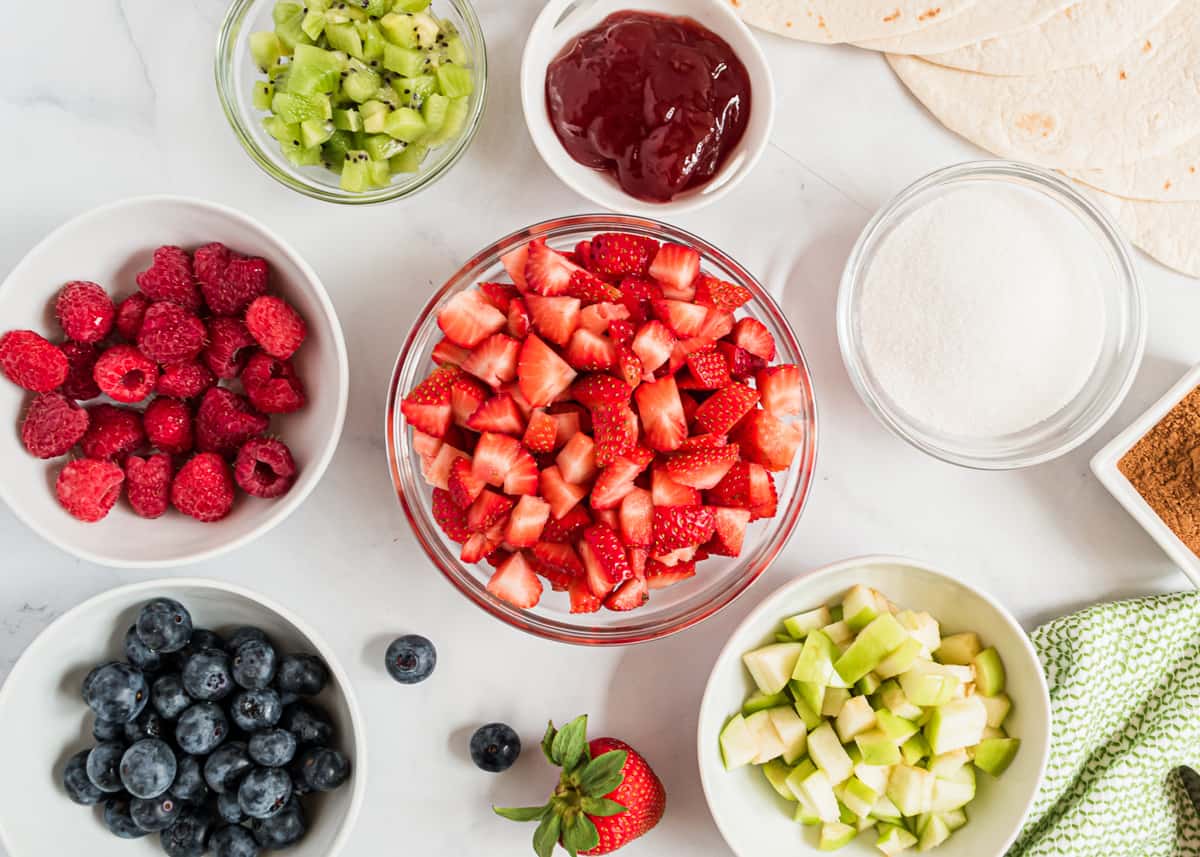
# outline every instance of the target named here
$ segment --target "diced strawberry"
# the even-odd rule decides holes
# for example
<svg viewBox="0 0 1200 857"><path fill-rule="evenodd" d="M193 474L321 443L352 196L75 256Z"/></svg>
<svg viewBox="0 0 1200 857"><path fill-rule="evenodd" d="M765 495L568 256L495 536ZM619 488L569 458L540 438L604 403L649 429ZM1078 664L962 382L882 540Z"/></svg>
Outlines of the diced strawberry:
<svg viewBox="0 0 1200 857"><path fill-rule="evenodd" d="M563 447L572 437L581 432L581 415L577 410L552 412L548 414L556 423L555 448Z"/></svg>
<svg viewBox="0 0 1200 857"><path fill-rule="evenodd" d="M566 346L575 330L580 326L581 303L578 299L570 297L546 297L530 294L524 299L530 314L531 324L545 339L560 346Z"/></svg>
<svg viewBox="0 0 1200 857"><path fill-rule="evenodd" d="M629 611L642 607L649 599L648 586L646 580L635 577L622 584L619 589L610 594L604 601L604 606L608 609L614 611Z"/></svg>
<svg viewBox="0 0 1200 857"><path fill-rule="evenodd" d="M609 374L585 374L573 384L570 391L571 397L585 407L593 410L599 407L629 403L632 391L623 381Z"/></svg>
<svg viewBox="0 0 1200 857"><path fill-rule="evenodd" d="M714 349L690 353L687 358L687 365L693 377L702 389L719 390L730 385L732 381L728 364L719 351Z"/></svg>
<svg viewBox="0 0 1200 857"><path fill-rule="evenodd" d="M432 511L434 519L445 534L455 542L464 543L471 535L467 522L466 511L455 502L448 491L438 488L434 488L432 494Z"/></svg>
<svg viewBox="0 0 1200 857"><path fill-rule="evenodd" d="M775 357L776 347L774 339L770 332L761 322L751 317L742 317L734 326L729 338L733 344L764 360L769 361Z"/></svg>
<svg viewBox="0 0 1200 857"><path fill-rule="evenodd" d="M582 328L574 332L567 347L566 354L566 361L576 369L582 371L607 371L615 365L617 356L615 343L607 338Z"/></svg>
<svg viewBox="0 0 1200 857"><path fill-rule="evenodd" d="M701 501L701 493L697 490L676 482L669 476L664 463L659 462L653 466L651 476L651 486L652 498L655 506L678 506L698 505Z"/></svg>
<svg viewBox="0 0 1200 857"><path fill-rule="evenodd" d="M568 482L581 485L590 483L596 474L595 447L593 440L587 434L577 433L565 445L556 458L556 464L563 478Z"/></svg>
<svg viewBox="0 0 1200 857"><path fill-rule="evenodd" d="M769 507L775 503L776 496L773 481L767 470L759 464L746 461L736 463L719 483L706 492L708 503L719 506L729 506L752 509L752 514L757 506ZM753 517L768 517L771 515L753 515Z"/></svg>
<svg viewBox="0 0 1200 857"><path fill-rule="evenodd" d="M626 320L629 316L629 311L623 304L608 302L601 302L592 304L583 308L580 314L580 326L597 334L604 334L608 332L612 322Z"/></svg>
<svg viewBox="0 0 1200 857"><path fill-rule="evenodd" d="M584 531L582 540L579 545L580 556L584 564L592 593L598 597L603 598L622 582L631 578L632 574L625 549L616 533L605 524L595 524Z"/></svg>
<svg viewBox="0 0 1200 857"><path fill-rule="evenodd" d="M667 361L677 341L675 336L671 332L661 321L654 319L645 323L637 333L632 344L633 351L641 359L644 370L651 372L655 371Z"/></svg>
<svg viewBox="0 0 1200 857"><path fill-rule="evenodd" d="M574 578L582 578L586 573L580 557L570 543L551 543L542 541L533 546L533 555L542 564L549 568Z"/></svg>
<svg viewBox="0 0 1200 857"><path fill-rule="evenodd" d="M764 359L745 350L729 342L722 341L717 344L718 349L725 357L730 366L731 375L735 380L744 381L754 376L756 372L766 367L767 363Z"/></svg>
<svg viewBox="0 0 1200 857"><path fill-rule="evenodd" d="M617 345L617 369L622 379L630 388L636 387L643 379L644 371L642 362L629 346L623 345Z"/></svg>
<svg viewBox="0 0 1200 857"><path fill-rule="evenodd" d="M718 484L739 457L737 444L727 446L703 448L674 455L666 461L666 469L669 476L680 484L699 489L708 489Z"/></svg>
<svg viewBox="0 0 1200 857"><path fill-rule="evenodd" d="M571 384L577 373L549 346L536 335L530 334L521 346L517 364L518 385L531 407L543 407L550 404Z"/></svg>
<svg viewBox="0 0 1200 857"><path fill-rule="evenodd" d="M487 590L496 597L519 609L527 609L536 606L544 589L522 551L518 551L510 556L496 571L487 584Z"/></svg>
<svg viewBox="0 0 1200 857"><path fill-rule="evenodd" d="M632 547L647 547L652 544L653 534L653 512L654 506L651 493L647 490L635 487L622 498L619 512L620 532L625 545Z"/></svg>
<svg viewBox="0 0 1200 857"><path fill-rule="evenodd" d="M444 442L423 473L426 483L441 489L448 489L448 482L451 469L456 458L467 458L466 453Z"/></svg>
<svg viewBox="0 0 1200 857"><path fill-rule="evenodd" d="M453 461L448 479L448 490L455 503L464 509L470 506L484 489L486 483L473 473L471 461L464 456Z"/></svg>
<svg viewBox="0 0 1200 857"><path fill-rule="evenodd" d="M521 497L512 512L506 528L505 540L511 547L532 547L538 543L550 515L550 505L539 497L528 495Z"/></svg>
<svg viewBox="0 0 1200 857"><path fill-rule="evenodd" d="M505 283L491 282L481 282L477 286L489 303L490 303L502 312L507 313L513 299L519 299L519 293L513 285Z"/></svg>
<svg viewBox="0 0 1200 857"><path fill-rule="evenodd" d="M626 233L603 233L593 236L591 243L589 268L594 272L603 276L615 276L645 273L658 248L657 242Z"/></svg>
<svg viewBox="0 0 1200 857"><path fill-rule="evenodd" d="M757 487L752 487L751 497L755 499L754 504L750 507L751 521L767 518L772 518L776 515L778 507L778 497L773 476L763 468L760 468L762 476L761 485L761 492Z"/></svg>
<svg viewBox="0 0 1200 857"><path fill-rule="evenodd" d="M523 421L528 419L533 410L533 406L530 404L521 390L518 382L514 380L501 385L499 392L504 393L511 396L522 416Z"/></svg>
<svg viewBox="0 0 1200 857"><path fill-rule="evenodd" d="M514 339L502 333L495 333L479 344L462 364L462 369L468 372L494 388L514 379L517 373L517 360L520 344Z"/></svg>
<svg viewBox="0 0 1200 857"><path fill-rule="evenodd" d="M654 560L667 567L674 567L680 564L693 561L696 557L699 551L698 547L690 546L663 553L653 558Z"/></svg>
<svg viewBox="0 0 1200 857"><path fill-rule="evenodd" d="M614 508L635 488L634 481L646 467L646 463L640 463L623 456L618 456L600 472L593 486L590 504L595 511Z"/></svg>
<svg viewBox="0 0 1200 857"><path fill-rule="evenodd" d="M712 554L736 557L741 553L746 529L751 517L749 509L725 507L713 507L715 526L713 538L704 547Z"/></svg>
<svg viewBox="0 0 1200 857"><path fill-rule="evenodd" d="M574 261L578 264L590 270L592 258L592 247L590 241L585 240L578 242L573 253Z"/></svg>
<svg viewBox="0 0 1200 857"><path fill-rule="evenodd" d="M689 352L685 349L680 341L677 341L673 344L671 353L668 358L667 363L660 367L655 374L661 377L668 375L673 375L686 365L686 357Z"/></svg>
<svg viewBox="0 0 1200 857"><path fill-rule="evenodd" d="M680 394L680 398L686 421L691 424L699 407L699 402L690 394L681 390Z"/></svg>
<svg viewBox="0 0 1200 857"><path fill-rule="evenodd" d="M755 389L739 383L732 383L717 391L698 407L695 417L695 422L697 426L707 432L718 435L728 434L755 406L759 399L759 394Z"/></svg>
<svg viewBox="0 0 1200 857"><path fill-rule="evenodd" d="M423 457L429 456L430 457L434 456L443 443L442 439L426 433L414 428L412 435L412 443L414 451L419 455Z"/></svg>
<svg viewBox="0 0 1200 857"><path fill-rule="evenodd" d="M523 433L525 426L521 413L511 396L502 393L485 400L467 420L466 427L479 432L497 432L519 436Z"/></svg>
<svg viewBox="0 0 1200 857"><path fill-rule="evenodd" d="M450 425L452 418L451 392L455 381L462 373L455 367L440 367L407 395L401 404L401 411L408 422L417 429L435 437L443 437Z"/></svg>
<svg viewBox="0 0 1200 857"><path fill-rule="evenodd" d="M804 408L804 384L800 367L794 364L782 364L764 369L758 372L756 379L757 388L761 397L764 409L776 416L793 415L800 415Z"/></svg>
<svg viewBox="0 0 1200 857"><path fill-rule="evenodd" d="M622 305L622 310L626 313L625 317L611 319L608 323L608 334L610 338L619 345L631 346L637 330L635 326L628 320L628 309Z"/></svg>
<svg viewBox="0 0 1200 857"><path fill-rule="evenodd" d="M650 559L647 565L646 576L647 587L651 590L663 589L687 579L694 577L696 573L696 563L692 561L682 562L672 566L666 566L656 560Z"/></svg>
<svg viewBox="0 0 1200 857"><path fill-rule="evenodd" d="M454 424L466 427L468 419L474 414L488 397L489 393L487 389L475 379L465 374L460 374L453 383L451 390L451 406Z"/></svg>
<svg viewBox="0 0 1200 857"><path fill-rule="evenodd" d="M473 533L464 544L460 557L463 562L470 564L476 563L490 556L496 550L500 543L500 538L492 538L489 534L481 533Z"/></svg>
<svg viewBox="0 0 1200 857"><path fill-rule="evenodd" d="M586 577L573 580L568 586L570 613L575 614L583 614L597 612L602 605L602 601L592 594L591 590Z"/></svg>
<svg viewBox="0 0 1200 857"><path fill-rule="evenodd" d="M669 376L652 382L644 383L637 388L634 395L647 443L651 448L660 451L672 451L678 448L687 434L687 423L674 377Z"/></svg>
<svg viewBox="0 0 1200 857"><path fill-rule="evenodd" d="M761 465L770 471L783 471L789 468L803 439L803 429L798 423L785 423L764 410L755 410L749 414L737 428L733 438L741 444L743 457L747 460Z"/></svg>
<svg viewBox="0 0 1200 857"><path fill-rule="evenodd" d="M619 289L601 279L594 274L582 269L577 269L571 274L566 291L568 295L575 297L587 304L606 301L614 301L621 299L621 293Z"/></svg>
<svg viewBox="0 0 1200 857"><path fill-rule="evenodd" d="M728 443L726 436L707 433L690 435L679 448L678 452L688 452L696 450L717 447L724 447Z"/></svg>
<svg viewBox="0 0 1200 857"><path fill-rule="evenodd" d="M695 280L700 270L700 254L693 248L667 243L660 247L649 269L649 275L661 284L664 294L669 298L684 301L692 301L696 292Z"/></svg>
<svg viewBox="0 0 1200 857"><path fill-rule="evenodd" d="M491 485L500 486L504 484L506 475L513 469L524 450L516 439L507 435L489 432L484 432L480 436L474 452L472 471L476 477Z"/></svg>
<svg viewBox="0 0 1200 857"><path fill-rule="evenodd" d="M649 552L647 548L643 547L630 547L626 550L632 572L635 579L641 580L645 580L646 567L649 559Z"/></svg>
<svg viewBox="0 0 1200 857"><path fill-rule="evenodd" d="M517 456L514 464L505 477L503 485L504 491L511 495L522 495L537 494L539 487L539 474L537 464L531 453L522 448Z"/></svg>
<svg viewBox="0 0 1200 857"><path fill-rule="evenodd" d="M696 336L704 324L708 313L708 308L682 300L660 299L651 303L655 316L659 319L679 338L687 338Z"/></svg>
<svg viewBox="0 0 1200 857"><path fill-rule="evenodd" d="M717 279L706 274L700 274L696 282L696 288L695 301L702 305L726 312L731 313L749 301L752 297L752 293L747 289L739 285Z"/></svg>
<svg viewBox="0 0 1200 857"><path fill-rule="evenodd" d="M440 366L460 366L470 354L469 350L458 345L446 338L442 338L435 346L431 355L432 360Z"/></svg>
<svg viewBox="0 0 1200 857"><path fill-rule="evenodd" d="M501 261L506 271L519 290L526 291L525 271L529 252L528 244L524 244L502 255Z"/></svg>
<svg viewBox="0 0 1200 857"><path fill-rule="evenodd" d="M507 515L514 506L514 502L509 498L490 489L484 489L467 510L467 526L473 532L485 532Z"/></svg>
<svg viewBox="0 0 1200 857"><path fill-rule="evenodd" d="M587 488L566 481L557 467L550 467L540 472L540 488L542 497L551 504L551 513L554 519L560 519L565 515L587 495Z"/></svg>
<svg viewBox="0 0 1200 857"><path fill-rule="evenodd" d="M655 506L653 520L654 530L654 551L656 555L682 548L699 546L711 539L715 525L715 519L711 507L701 506Z"/></svg>
<svg viewBox="0 0 1200 857"><path fill-rule="evenodd" d="M638 434L637 418L628 404L617 404L595 408L592 413L596 465L604 468L618 457L629 452L636 446Z"/></svg>
<svg viewBox="0 0 1200 857"><path fill-rule="evenodd" d="M552 296L566 294L570 287L571 278L575 271L582 270L565 256L549 248L542 238L529 242L524 277L526 289L541 295Z"/></svg>
<svg viewBox="0 0 1200 857"><path fill-rule="evenodd" d="M639 275L631 275L623 278L620 285L622 296L622 303L629 309L631 320L639 324L647 320L652 314L651 301L663 298L662 288L654 281Z"/></svg>
<svg viewBox="0 0 1200 857"><path fill-rule="evenodd" d="M711 341L723 338L732 332L734 324L734 315L730 313L709 308L706 312L705 318L695 336Z"/></svg>
<svg viewBox="0 0 1200 857"><path fill-rule="evenodd" d="M489 336L503 329L508 321L505 314L487 301L482 292L473 288L456 293L438 313L437 322L446 337L456 344L468 348L473 348Z"/></svg>
<svg viewBox="0 0 1200 857"><path fill-rule="evenodd" d="M603 524L609 527L615 532L619 530L619 517L616 509L610 508L609 509L593 510L594 519L596 524Z"/></svg>
<svg viewBox="0 0 1200 857"><path fill-rule="evenodd" d="M530 316L526 304L518 297L510 303L507 313L507 331L510 335L519 340L528 335L530 328Z"/></svg>
<svg viewBox="0 0 1200 857"><path fill-rule="evenodd" d="M527 449L535 453L548 453L554 451L557 432L557 424L554 418L540 409L532 412L523 437L523 442Z"/></svg>
<svg viewBox="0 0 1200 857"><path fill-rule="evenodd" d="M576 541L581 535L583 530L594 522L584 505L575 505L560 518L554 517L552 508L552 515L542 535L542 541L552 543L568 543Z"/></svg>

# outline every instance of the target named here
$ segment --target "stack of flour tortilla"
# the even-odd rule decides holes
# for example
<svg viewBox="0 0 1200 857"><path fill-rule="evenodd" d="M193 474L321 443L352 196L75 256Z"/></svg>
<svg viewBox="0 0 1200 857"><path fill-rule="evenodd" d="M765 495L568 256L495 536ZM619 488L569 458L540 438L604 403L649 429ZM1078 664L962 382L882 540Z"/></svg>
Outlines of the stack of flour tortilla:
<svg viewBox="0 0 1200 857"><path fill-rule="evenodd" d="M1166 265L1200 278L1200 0L729 0L748 23L792 38L825 43L850 43L884 53L898 77L944 125L996 155L1056 168L1085 186L1107 206L1133 243Z"/></svg>

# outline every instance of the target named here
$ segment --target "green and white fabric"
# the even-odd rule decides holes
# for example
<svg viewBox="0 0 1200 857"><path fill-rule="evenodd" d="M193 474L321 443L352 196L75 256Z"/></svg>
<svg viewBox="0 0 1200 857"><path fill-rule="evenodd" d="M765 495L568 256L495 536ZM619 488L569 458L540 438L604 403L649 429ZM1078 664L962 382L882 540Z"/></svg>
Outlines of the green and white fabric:
<svg viewBox="0 0 1200 857"><path fill-rule="evenodd" d="M1183 764L1200 771L1200 593L1183 593L1101 605L1050 622L1031 635L1045 667L1053 712L1053 734L1045 781L1026 827L1007 857L1200 857L1200 817L1193 807L1177 769Z"/></svg>

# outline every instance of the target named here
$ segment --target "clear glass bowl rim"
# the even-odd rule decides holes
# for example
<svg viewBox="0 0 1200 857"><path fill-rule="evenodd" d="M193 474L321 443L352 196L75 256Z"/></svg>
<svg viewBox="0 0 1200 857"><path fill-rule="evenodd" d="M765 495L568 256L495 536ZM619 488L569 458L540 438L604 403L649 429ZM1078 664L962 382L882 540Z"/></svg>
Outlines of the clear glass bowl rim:
<svg viewBox="0 0 1200 857"><path fill-rule="evenodd" d="M217 92L223 111L240 144L260 168L278 182L309 197L338 204L365 205L396 201L420 192L447 173L464 155L478 131L487 99L488 76L486 43L482 27L470 0L445 0L462 16L476 49L472 59L478 93L466 126L449 153L428 170L421 170L404 180L363 193L351 193L335 187L305 180L296 168L284 168L272 160L259 144L239 107L234 83L233 64L238 61L235 44L242 25L252 9L266 0L233 0L223 20L217 37L214 70Z"/></svg>
<svg viewBox="0 0 1200 857"><path fill-rule="evenodd" d="M1033 165L1001 159L970 161L943 167L916 180L883 205L863 229L850 254L841 279L836 309L838 342L844 364L852 384L869 411L897 437L937 459L971 469L982 470L1019 469L1056 459L1083 444L1112 417L1131 387L1140 366L1146 342L1148 319L1144 292L1133 261L1129 245L1111 218L1083 193L1055 173ZM1066 206L1077 209L1095 225L1113 253L1130 308L1125 334L1130 338L1132 356L1119 385L1111 390L1109 402L1088 422L1042 451L1017 451L1005 457L977 457L944 448L923 439L884 403L867 381L860 342L853 333L851 316L853 300L862 283L866 247L880 230L891 224L900 209L915 197L937 187L970 178L1020 179L1037 185Z"/></svg>
<svg viewBox="0 0 1200 857"><path fill-rule="evenodd" d="M593 213L547 220L510 233L476 253L436 291L414 321L398 356L389 386L384 426L388 463L394 487L412 531L428 557L450 583L479 608L519 630L554 641L587 646L619 646L650 641L678 633L714 615L735 601L770 567L789 540L809 499L815 470L819 431L816 401L809 365L793 329L775 300L747 269L710 243L676 226L641 216ZM724 573L730 581L702 604L679 615L666 615L633 628L610 626L580 628L508 606L468 582L470 576L458 561L447 562L426 538L425 529L435 534L436 524L430 521L418 497L409 497L409 490L419 494L425 483L406 484L401 458L409 443L399 418L402 385L409 358L426 358L424 350L416 351L419 333L442 299L465 282L468 275L482 266L498 263L500 255L536 237L551 239L584 231L607 231L624 229L654 230L663 239L695 246L703 256L733 271L755 295L755 310L770 317L802 369L805 386L805 436L795 463L797 481L788 505L780 510L760 539L768 547L754 564L737 565ZM624 615L636 617L639 611Z"/></svg>

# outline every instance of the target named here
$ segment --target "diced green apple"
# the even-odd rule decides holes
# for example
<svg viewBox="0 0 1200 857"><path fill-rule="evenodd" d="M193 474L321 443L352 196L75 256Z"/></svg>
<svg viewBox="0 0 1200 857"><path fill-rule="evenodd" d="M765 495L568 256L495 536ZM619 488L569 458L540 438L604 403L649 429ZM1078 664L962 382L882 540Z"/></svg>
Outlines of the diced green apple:
<svg viewBox="0 0 1200 857"><path fill-rule="evenodd" d="M853 768L853 762L843 747L831 725L826 722L810 733L808 737L808 750L810 758L819 769L827 774L829 780L832 785L839 784L851 776Z"/></svg>
<svg viewBox="0 0 1200 857"><path fill-rule="evenodd" d="M1009 737L1003 728L993 727L987 726L984 730L982 736L982 740L1004 738ZM986 699L986 697L980 697L980 699Z"/></svg>
<svg viewBox="0 0 1200 857"><path fill-rule="evenodd" d="M936 650L937 659L944 664L971 665L973 658L983 649L978 636L975 632L964 632L944 637Z"/></svg>
<svg viewBox="0 0 1200 857"><path fill-rule="evenodd" d="M798 793L795 795L797 802L797 807L793 816L793 820L801 824L808 826L818 825L822 823L815 807L811 801L802 793Z"/></svg>
<svg viewBox="0 0 1200 857"><path fill-rule="evenodd" d="M747 727L745 718L739 713L729 721L721 732L719 740L725 769L729 770L749 764L759 752L755 737Z"/></svg>
<svg viewBox="0 0 1200 857"><path fill-rule="evenodd" d="M819 712L819 708L813 708L806 699L797 697L794 702L793 706L798 715L805 724L806 728L810 731L820 725L822 718Z"/></svg>
<svg viewBox="0 0 1200 857"><path fill-rule="evenodd" d="M854 686L855 692L865 696L869 696L875 693L882 684L882 679L877 673L873 671L857 681Z"/></svg>
<svg viewBox="0 0 1200 857"><path fill-rule="evenodd" d="M893 652L883 659L875 668L874 673L885 680L899 675L909 670L918 657L922 656L923 648L922 643L914 637L909 637Z"/></svg>
<svg viewBox="0 0 1200 857"><path fill-rule="evenodd" d="M762 764L782 755L784 747L773 725L768 711L759 711L745 719L746 727L750 732L757 747L757 753L751 761L755 764Z"/></svg>
<svg viewBox="0 0 1200 857"><path fill-rule="evenodd" d="M840 656L838 649L830 638L820 630L814 630L807 635L803 644L803 649L795 663L791 678L801 682L807 682L823 686L835 686L844 687L849 686L835 672L833 662Z"/></svg>
<svg viewBox="0 0 1200 857"><path fill-rule="evenodd" d="M903 760L906 765L914 766L922 759L931 755L930 747L923 734L918 732L901 745L901 753Z"/></svg>
<svg viewBox="0 0 1200 857"><path fill-rule="evenodd" d="M933 798L930 808L932 812L944 812L960 808L970 802L975 796L974 784L958 783L943 779L936 779L934 787Z"/></svg>
<svg viewBox="0 0 1200 857"><path fill-rule="evenodd" d="M831 687L826 690L821 710L821 714L826 717L835 718L839 715L845 703L849 700L851 695L849 689Z"/></svg>
<svg viewBox="0 0 1200 857"><path fill-rule="evenodd" d="M858 832L854 826L836 821L823 824L821 830L817 849L824 851L831 851L839 849L854 839Z"/></svg>
<svg viewBox="0 0 1200 857"><path fill-rule="evenodd" d="M743 657L743 662L759 689L764 695L774 695L783 690L797 665L797 661L805 645L798 643L776 643L746 653Z"/></svg>
<svg viewBox="0 0 1200 857"><path fill-rule="evenodd" d="M783 747L782 758L787 765L791 765L804 756L807 744L807 727L793 707L784 706L766 710Z"/></svg>
<svg viewBox="0 0 1200 857"><path fill-rule="evenodd" d="M1005 687L1005 669L997 651L993 648L988 648L976 655L973 661L977 691L985 696L994 696L1004 691Z"/></svg>
<svg viewBox="0 0 1200 857"><path fill-rule="evenodd" d="M818 817L824 822L836 822L840 816L839 806L829 777L824 770L817 770L808 775L800 784L800 793L810 802Z"/></svg>
<svg viewBox="0 0 1200 857"><path fill-rule="evenodd" d="M871 707L868 699L864 696L855 696L844 703L836 717L836 730L841 743L848 743L861 733L872 729L876 723L876 713Z"/></svg>
<svg viewBox="0 0 1200 857"><path fill-rule="evenodd" d="M924 711L909 700L897 680L888 680L881 685L878 695L884 707L896 716L911 720L919 718Z"/></svg>
<svg viewBox="0 0 1200 857"><path fill-rule="evenodd" d="M786 784L796 799L803 801L803 793L802 784L808 777L818 769L811 759L806 758L793 767L786 781Z"/></svg>
<svg viewBox="0 0 1200 857"><path fill-rule="evenodd" d="M954 676L945 674L941 666L928 661L917 659L909 670L899 676L899 684L908 700L916 705L924 707L938 706L947 702L952 698L959 683Z"/></svg>
<svg viewBox="0 0 1200 857"><path fill-rule="evenodd" d="M871 765L861 761L853 768L853 775L870 787L878 794L882 794L886 790L887 782L890 771L888 766Z"/></svg>
<svg viewBox="0 0 1200 857"><path fill-rule="evenodd" d="M1004 692L991 696L982 696L981 700L988 712L987 725L992 728L1001 728L1010 711L1012 706L1010 698Z"/></svg>
<svg viewBox="0 0 1200 857"><path fill-rule="evenodd" d="M834 664L836 673L848 684L852 684L876 668L883 659L902 645L907 638L904 628L900 624L890 613L879 616L869 623L858 635L849 647Z"/></svg>
<svg viewBox="0 0 1200 857"><path fill-rule="evenodd" d="M958 749L953 751L932 757L927 765L927 769L936 776L940 778L949 778L970 761L966 749Z"/></svg>
<svg viewBox="0 0 1200 857"><path fill-rule="evenodd" d="M941 814L943 820L951 832L955 831L966 825L968 819L964 809L960 808L958 809L949 811Z"/></svg>
<svg viewBox="0 0 1200 857"><path fill-rule="evenodd" d="M905 828L890 824L880 824L875 847L888 857L893 857L917 844L917 838Z"/></svg>
<svg viewBox="0 0 1200 857"><path fill-rule="evenodd" d="M766 710L782 705L787 705L789 701L785 693L765 694L760 691L757 691L747 698L742 707L742 714L748 716L762 710Z"/></svg>
<svg viewBox="0 0 1200 857"><path fill-rule="evenodd" d="M795 801L796 799L786 781L793 770L779 759L775 759L763 765L761 769L764 775L774 790L783 798L790 801Z"/></svg>
<svg viewBox="0 0 1200 857"><path fill-rule="evenodd" d="M898 743L880 729L871 729L856 736L854 741L862 755L863 763L870 765L892 765L900 763L902 758Z"/></svg>
<svg viewBox="0 0 1200 857"><path fill-rule="evenodd" d="M1015 738L990 738L982 741L975 747L974 758L974 765L992 776L1000 776L1011 763L1020 746L1020 740Z"/></svg>
<svg viewBox="0 0 1200 857"><path fill-rule="evenodd" d="M854 633L859 632L880 613L879 606L873 591L865 586L858 584L849 589L842 602L844 620Z"/></svg>
<svg viewBox="0 0 1200 857"><path fill-rule="evenodd" d="M890 739L898 745L902 743L918 732L919 728L915 722L898 716L885 708L876 712L876 716L878 728Z"/></svg>
<svg viewBox="0 0 1200 857"><path fill-rule="evenodd" d="M832 619L828 607L823 605L816 609L795 615L784 620L783 624L786 631L794 638L799 640L805 638L809 632L813 631L832 623Z"/></svg>
<svg viewBox="0 0 1200 857"><path fill-rule="evenodd" d="M879 797L879 793L870 786L853 776L840 787L839 798L844 806L850 810L858 819L868 815Z"/></svg>
<svg viewBox="0 0 1200 857"><path fill-rule="evenodd" d="M886 794L904 816L914 816L929 811L929 807L932 803L934 786L937 778L923 769L901 764L892 767Z"/></svg>
<svg viewBox="0 0 1200 857"><path fill-rule="evenodd" d="M939 623L926 612L917 613L908 609L897 614L896 618L909 634L920 640L927 651L931 653L937 649L941 641Z"/></svg>
<svg viewBox="0 0 1200 857"><path fill-rule="evenodd" d="M980 742L983 731L986 727L987 711L976 695L967 698L953 700L937 707L923 730L925 736L934 755L940 755L956 749L974 746Z"/></svg>
<svg viewBox="0 0 1200 857"><path fill-rule="evenodd" d="M933 815L921 834L918 844L918 851L928 851L940 845L950 837L950 831L944 820L939 816Z"/></svg>
<svg viewBox="0 0 1200 857"><path fill-rule="evenodd" d="M893 821L900 823L902 819L902 815L900 811L891 800L884 795L879 798L871 810L871 816L880 820Z"/></svg>
<svg viewBox="0 0 1200 857"><path fill-rule="evenodd" d="M845 621L838 621L825 626L821 630L837 647L839 651L844 651L851 643L855 637L855 633Z"/></svg>

